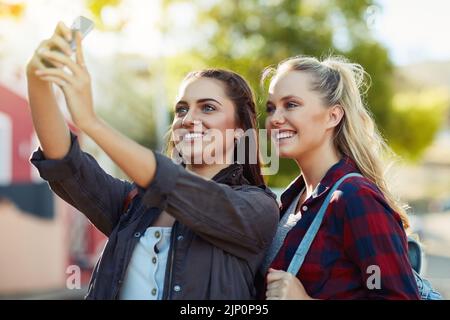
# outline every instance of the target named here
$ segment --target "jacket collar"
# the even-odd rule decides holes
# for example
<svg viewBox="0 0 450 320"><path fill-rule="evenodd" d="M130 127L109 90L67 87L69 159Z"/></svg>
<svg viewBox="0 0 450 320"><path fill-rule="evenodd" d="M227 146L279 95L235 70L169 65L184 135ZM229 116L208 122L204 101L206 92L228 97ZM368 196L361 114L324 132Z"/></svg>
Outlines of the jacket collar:
<svg viewBox="0 0 450 320"><path fill-rule="evenodd" d="M324 193L332 187L340 178L349 173L354 172L359 172L356 163L350 158L344 155L340 161L335 164L329 169L316 188L311 196L314 198L318 197ZM299 175L287 188L281 195L281 211L284 211L301 191L305 187L305 183L302 175Z"/></svg>
<svg viewBox="0 0 450 320"><path fill-rule="evenodd" d="M234 163L218 172L212 179L216 182L229 185L231 186L233 185L237 185L250 184L248 180L244 177L243 172L243 166L240 164Z"/></svg>

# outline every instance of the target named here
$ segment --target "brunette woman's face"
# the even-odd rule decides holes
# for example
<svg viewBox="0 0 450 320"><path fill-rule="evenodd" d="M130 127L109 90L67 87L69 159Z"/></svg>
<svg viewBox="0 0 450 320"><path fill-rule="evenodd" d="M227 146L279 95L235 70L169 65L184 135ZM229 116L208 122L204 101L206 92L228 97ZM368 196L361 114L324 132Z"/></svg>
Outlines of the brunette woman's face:
<svg viewBox="0 0 450 320"><path fill-rule="evenodd" d="M181 155L185 163L194 164L213 164L211 163L223 164L234 147L234 129L236 129L235 111L235 107L232 101L226 96L224 85L221 81L215 79L203 77L198 78L194 77L183 82L180 88L175 107L175 114L172 126L172 138L175 143L176 149ZM224 155L221 159L218 154Z"/></svg>
<svg viewBox="0 0 450 320"><path fill-rule="evenodd" d="M311 74L299 71L286 71L274 77L269 88L269 98L266 109L267 113L266 126L270 133L273 140L279 147L279 155L283 158L287 158L298 159L309 152L313 151L326 143L329 136L330 125L329 110L323 103L321 97L318 92L312 90Z"/></svg>

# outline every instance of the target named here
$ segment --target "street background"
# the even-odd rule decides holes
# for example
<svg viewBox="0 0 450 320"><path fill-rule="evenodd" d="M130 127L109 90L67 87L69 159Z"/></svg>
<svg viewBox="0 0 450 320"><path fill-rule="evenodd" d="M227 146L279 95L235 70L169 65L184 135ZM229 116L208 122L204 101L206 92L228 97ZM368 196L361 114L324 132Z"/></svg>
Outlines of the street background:
<svg viewBox="0 0 450 320"><path fill-rule="evenodd" d="M58 21L64 21L68 26L78 14L95 20L96 28L84 41L86 63L92 77L95 105L100 116L117 129L143 145L159 151L164 150L178 83L188 71L212 66L232 69L242 74L250 81L258 98L259 121L262 128L264 121L264 90L259 83L262 69L290 56L302 54L324 57L330 54L341 54L362 65L371 76L372 84L365 98L381 132L398 157L387 175L398 195L411 206L410 214L414 232L420 236L426 255L424 274L450 300L450 43L448 39L450 2L440 0L319 0L257 0L235 1L205 0L191 1L168 0L0 0L0 298L38 299L81 299L93 267L106 240L80 213L54 196L29 163L29 157L38 144L29 115L26 88L25 67L34 50L43 39L50 37ZM293 161L282 160L280 173L267 177L268 185L279 194L299 172ZM95 156L107 172L122 178L127 178L87 137L81 136L83 148ZM81 267L82 286L80 290L67 290L67 270L71 264ZM54 92L64 107L61 92Z"/></svg>

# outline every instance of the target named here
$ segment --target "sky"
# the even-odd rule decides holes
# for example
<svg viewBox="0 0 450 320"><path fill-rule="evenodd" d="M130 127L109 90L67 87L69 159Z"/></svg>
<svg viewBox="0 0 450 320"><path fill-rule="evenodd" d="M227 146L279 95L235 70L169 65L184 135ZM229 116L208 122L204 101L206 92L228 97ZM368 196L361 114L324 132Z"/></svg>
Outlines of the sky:
<svg viewBox="0 0 450 320"><path fill-rule="evenodd" d="M450 27L450 1L446 0L377 0L382 9L375 11L375 14L373 31L376 38L386 45L390 52L391 57L396 65L405 65L423 61L436 60L450 60L450 41L449 37Z"/></svg>

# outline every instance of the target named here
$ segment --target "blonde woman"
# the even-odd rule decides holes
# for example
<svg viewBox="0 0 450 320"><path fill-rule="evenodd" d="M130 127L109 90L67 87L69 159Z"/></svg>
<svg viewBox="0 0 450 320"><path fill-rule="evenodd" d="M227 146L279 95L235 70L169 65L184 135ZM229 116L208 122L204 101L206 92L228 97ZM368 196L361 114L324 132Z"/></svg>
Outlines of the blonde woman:
<svg viewBox="0 0 450 320"><path fill-rule="evenodd" d="M378 133L375 125L363 102L360 89L366 74L361 66L337 57L331 57L323 61L310 57L294 57L281 62L276 69L265 71L265 78L271 74L267 107L268 116L266 124L279 148L280 157L295 159L302 173L282 195L281 220L273 243L262 269L269 271L265 275L265 288L262 292L269 299L419 299L419 293L408 257L406 229L408 228L408 218L402 206L390 192L383 176L384 168L380 157L387 147ZM303 264L295 276L287 272L295 253L325 200L329 201L315 237L303 258ZM336 190L330 190L343 177L350 173L355 175L344 180Z"/></svg>

